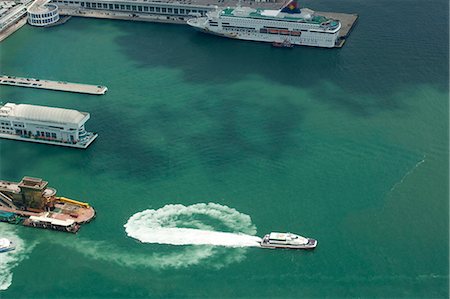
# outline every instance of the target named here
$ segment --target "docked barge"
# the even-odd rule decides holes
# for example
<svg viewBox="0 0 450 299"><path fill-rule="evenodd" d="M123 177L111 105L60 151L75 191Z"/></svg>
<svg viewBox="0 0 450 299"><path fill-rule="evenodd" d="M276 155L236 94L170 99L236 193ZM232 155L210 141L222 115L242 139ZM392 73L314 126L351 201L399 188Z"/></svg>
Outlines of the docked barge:
<svg viewBox="0 0 450 299"><path fill-rule="evenodd" d="M24 104L7 103L0 106L0 138L48 144L85 149L97 138L97 134L85 130L85 123L90 119L90 114L86 112L81 112L77 110Z"/></svg>
<svg viewBox="0 0 450 299"><path fill-rule="evenodd" d="M95 210L87 203L82 202L63 197L57 197L55 188L48 187L48 183L39 178L25 177L19 183L0 180L0 221L15 224L20 224L25 226L74 233L78 232L82 224L90 222L95 216Z"/></svg>

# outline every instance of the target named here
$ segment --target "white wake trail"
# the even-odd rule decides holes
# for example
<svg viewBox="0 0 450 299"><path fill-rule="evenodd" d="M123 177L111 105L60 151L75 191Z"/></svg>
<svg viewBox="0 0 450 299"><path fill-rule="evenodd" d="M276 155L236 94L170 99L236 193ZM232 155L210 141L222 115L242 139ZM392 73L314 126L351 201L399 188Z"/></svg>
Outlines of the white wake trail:
<svg viewBox="0 0 450 299"><path fill-rule="evenodd" d="M24 242L17 234L17 230L13 225L4 223L0 223L0 236L8 239L12 241L15 246L15 250L4 253L0 253L0 291L8 289L12 283L13 275L13 269L20 264L21 261L28 257L28 255L34 247L36 243L26 246Z"/></svg>
<svg viewBox="0 0 450 299"><path fill-rule="evenodd" d="M156 210L149 209L135 214L128 221L124 226L126 231L127 235L144 243L152 243L178 245L208 245L232 247L246 247L259 246L260 238L251 234L256 233L256 229L252 223L250 217L226 206L210 203L207 204L201 203L189 206L179 205L167 205L160 209ZM208 225L198 219L198 217L206 217L213 221L217 222L233 232L215 231L212 225Z"/></svg>

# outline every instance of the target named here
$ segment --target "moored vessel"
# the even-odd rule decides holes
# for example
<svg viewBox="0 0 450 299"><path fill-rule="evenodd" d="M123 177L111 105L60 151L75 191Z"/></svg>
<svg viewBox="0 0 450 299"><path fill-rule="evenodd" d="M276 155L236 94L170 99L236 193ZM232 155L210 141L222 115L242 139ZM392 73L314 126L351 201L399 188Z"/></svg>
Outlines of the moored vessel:
<svg viewBox="0 0 450 299"><path fill-rule="evenodd" d="M75 233L79 230L81 225L90 221L95 217L95 210L87 203L78 201L64 197L60 197L56 196L56 190L48 186L48 182L44 181L40 178L24 177L20 183L0 180L0 221L12 224L21 224L25 226L48 229L66 232Z"/></svg>
<svg viewBox="0 0 450 299"><path fill-rule="evenodd" d="M294 45L300 45L331 48L335 47L337 42L341 25L340 21L328 18L317 14L312 10L305 8L300 9L296 0L292 0L279 10L256 9L248 7L239 7L220 9L207 13L205 17L201 17L190 19L187 24L203 32L230 38L245 40L275 43L288 43Z"/></svg>
<svg viewBox="0 0 450 299"><path fill-rule="evenodd" d="M13 242L6 238L0 238L0 252L5 252L10 251L15 249Z"/></svg>
<svg viewBox="0 0 450 299"><path fill-rule="evenodd" d="M317 245L317 240L311 238L307 238L291 233L286 233L272 232L269 234L265 235L260 244L264 248L275 248L298 249L314 249Z"/></svg>
<svg viewBox="0 0 450 299"><path fill-rule="evenodd" d="M90 113L77 111L78 110L51 107L23 104L8 103L0 106L0 138L49 144L85 149L97 138L98 134L85 131L85 124L90 117Z"/></svg>

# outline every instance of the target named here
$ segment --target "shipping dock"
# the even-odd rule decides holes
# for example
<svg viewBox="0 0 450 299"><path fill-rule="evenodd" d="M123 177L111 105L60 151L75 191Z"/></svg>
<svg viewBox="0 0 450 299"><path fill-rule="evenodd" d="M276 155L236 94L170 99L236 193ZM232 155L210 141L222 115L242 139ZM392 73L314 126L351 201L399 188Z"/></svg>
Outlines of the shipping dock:
<svg viewBox="0 0 450 299"><path fill-rule="evenodd" d="M51 90L62 91L95 95L101 95L105 94L108 89L106 86L75 83L73 83L62 81L55 81L39 79L31 78L24 78L12 76L0 75L0 84L5 85L34 88Z"/></svg>
<svg viewBox="0 0 450 299"><path fill-rule="evenodd" d="M82 202L63 197L57 197L55 188L48 187L48 182L44 181L40 178L24 177L20 183L0 180L0 222L5 222L18 225L75 233L79 230L82 225L91 221L96 215L95 210L87 203Z"/></svg>

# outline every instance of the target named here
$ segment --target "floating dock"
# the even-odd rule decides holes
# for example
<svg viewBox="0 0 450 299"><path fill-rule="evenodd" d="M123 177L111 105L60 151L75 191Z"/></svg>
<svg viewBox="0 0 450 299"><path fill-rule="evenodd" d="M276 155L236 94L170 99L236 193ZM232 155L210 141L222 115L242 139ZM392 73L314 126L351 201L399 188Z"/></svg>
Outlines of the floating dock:
<svg viewBox="0 0 450 299"><path fill-rule="evenodd" d="M38 79L32 78L24 78L12 76L0 75L0 84L5 85L43 89L69 92L89 94L96 95L101 95L105 94L108 89L107 86L82 84L78 83L73 83L61 81L55 81Z"/></svg>

